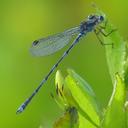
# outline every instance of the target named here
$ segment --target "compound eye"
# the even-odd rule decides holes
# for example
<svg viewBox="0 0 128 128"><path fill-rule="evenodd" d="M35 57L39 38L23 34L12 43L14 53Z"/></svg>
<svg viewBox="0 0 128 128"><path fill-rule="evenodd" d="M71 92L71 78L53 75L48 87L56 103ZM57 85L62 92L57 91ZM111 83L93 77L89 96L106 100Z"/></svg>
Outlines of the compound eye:
<svg viewBox="0 0 128 128"><path fill-rule="evenodd" d="M104 17L102 16L100 16L100 21L103 21L104 19Z"/></svg>

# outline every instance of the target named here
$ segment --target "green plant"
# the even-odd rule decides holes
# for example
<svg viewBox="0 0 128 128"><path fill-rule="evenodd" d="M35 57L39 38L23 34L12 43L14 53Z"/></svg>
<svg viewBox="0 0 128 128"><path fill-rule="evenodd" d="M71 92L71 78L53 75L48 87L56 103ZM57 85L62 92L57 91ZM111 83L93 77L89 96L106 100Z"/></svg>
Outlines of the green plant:
<svg viewBox="0 0 128 128"><path fill-rule="evenodd" d="M109 36L105 37L102 34L101 36L105 44L113 44L113 46L111 45L104 45L106 52L106 56L109 70L113 85L113 92L111 96L110 100L104 111L100 108L96 99L96 96L92 89L90 85L76 73L72 70L68 68L68 74L65 79L60 72L61 71L57 71L56 76L56 83L55 81L56 89L56 96L53 96L56 102L64 111L65 112L63 116L61 117L54 123L53 128L128 128L128 107L127 94L128 72L128 53L127 42L122 39L117 30L113 32ZM103 31L107 33L110 32L114 28L112 24L108 22L106 27L107 28Z"/></svg>

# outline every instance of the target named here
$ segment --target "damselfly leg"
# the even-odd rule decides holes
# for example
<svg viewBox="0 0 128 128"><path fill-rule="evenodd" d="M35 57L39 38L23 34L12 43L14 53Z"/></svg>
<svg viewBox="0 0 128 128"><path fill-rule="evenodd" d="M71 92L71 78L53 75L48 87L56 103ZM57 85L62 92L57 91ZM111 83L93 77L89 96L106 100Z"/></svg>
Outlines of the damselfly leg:
<svg viewBox="0 0 128 128"><path fill-rule="evenodd" d="M112 45L112 49L113 47L113 43L105 43L101 40L100 35L101 34L106 37L107 37L113 33L114 32L118 30L116 29L112 29L109 33L105 33L105 31L103 30L105 30L107 26L108 20L106 20L104 26L100 26L95 29L94 28L94 32L97 38L101 44L102 45Z"/></svg>

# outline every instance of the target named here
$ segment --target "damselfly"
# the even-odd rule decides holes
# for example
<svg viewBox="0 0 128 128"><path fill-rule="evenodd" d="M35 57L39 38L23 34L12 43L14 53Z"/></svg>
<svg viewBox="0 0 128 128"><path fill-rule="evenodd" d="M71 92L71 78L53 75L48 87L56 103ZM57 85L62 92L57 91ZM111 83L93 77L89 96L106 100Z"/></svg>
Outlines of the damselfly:
<svg viewBox="0 0 128 128"><path fill-rule="evenodd" d="M77 35L75 39L71 45L64 53L57 62L51 69L41 82L38 87L37 87L29 98L18 108L17 113L21 113L26 107L44 84L48 79L51 74L57 67L61 62L68 54L75 45L79 42L80 38L84 36L88 33L94 31L101 43L103 44L98 35L100 33L104 34L102 30L103 28L100 27L100 24L104 21L104 17L101 15L89 15L88 18L77 27L73 28L58 34L44 38L37 40L34 41L30 50L33 55L36 56L42 56L49 55L56 52L57 51L61 49L68 44L70 40L73 36L73 35ZM111 31L109 34L112 33Z"/></svg>

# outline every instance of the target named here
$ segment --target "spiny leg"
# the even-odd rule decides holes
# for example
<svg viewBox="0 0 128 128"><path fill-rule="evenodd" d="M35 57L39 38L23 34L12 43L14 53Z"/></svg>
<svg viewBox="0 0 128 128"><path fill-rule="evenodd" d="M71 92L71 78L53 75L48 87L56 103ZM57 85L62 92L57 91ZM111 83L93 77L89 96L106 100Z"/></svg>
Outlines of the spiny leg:
<svg viewBox="0 0 128 128"><path fill-rule="evenodd" d="M97 38L101 44L102 45L104 45L104 42L100 39L99 35L99 31L94 30L94 32Z"/></svg>
<svg viewBox="0 0 128 128"><path fill-rule="evenodd" d="M102 45L112 45L112 49L113 47L113 43L104 43L101 39L99 35L101 33L102 35L101 31L96 31L96 29L94 29L94 32L97 38L101 44Z"/></svg>
<svg viewBox="0 0 128 128"><path fill-rule="evenodd" d="M104 26L101 26L100 24L99 28L97 28L99 32L97 33L100 33L106 37L113 33L113 32L117 31L117 29L113 29L108 33L107 34L102 31L105 30L107 26L108 22L108 20L106 20Z"/></svg>
<svg viewBox="0 0 128 128"><path fill-rule="evenodd" d="M97 28L99 32L97 33L100 33L106 37L107 37L113 33L114 32L118 30L116 29L112 29L109 33L105 33L104 34L103 29Z"/></svg>

